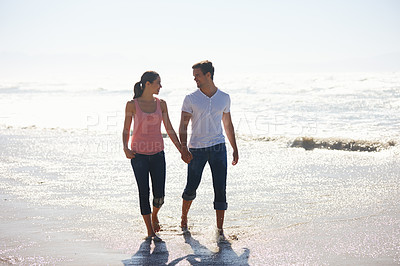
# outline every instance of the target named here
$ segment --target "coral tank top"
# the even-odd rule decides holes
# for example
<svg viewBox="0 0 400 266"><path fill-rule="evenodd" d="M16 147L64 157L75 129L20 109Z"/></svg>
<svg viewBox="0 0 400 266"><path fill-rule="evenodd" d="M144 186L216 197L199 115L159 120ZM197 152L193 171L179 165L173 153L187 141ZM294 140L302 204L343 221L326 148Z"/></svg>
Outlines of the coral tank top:
<svg viewBox="0 0 400 266"><path fill-rule="evenodd" d="M136 99L134 99L136 112L134 116L134 127L132 136L131 149L136 153L148 155L152 155L158 153L164 149L164 145L161 130L162 113L160 105L160 100L156 97L156 111L152 113L147 113L142 111Z"/></svg>

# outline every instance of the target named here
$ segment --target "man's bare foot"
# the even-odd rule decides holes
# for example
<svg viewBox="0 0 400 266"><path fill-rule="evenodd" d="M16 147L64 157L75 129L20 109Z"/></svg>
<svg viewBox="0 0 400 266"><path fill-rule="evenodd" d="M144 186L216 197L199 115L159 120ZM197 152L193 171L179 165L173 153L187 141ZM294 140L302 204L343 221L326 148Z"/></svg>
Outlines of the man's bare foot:
<svg viewBox="0 0 400 266"><path fill-rule="evenodd" d="M187 217L183 217L182 215L181 220L181 227L182 231L186 231L188 230L187 221Z"/></svg>
<svg viewBox="0 0 400 266"><path fill-rule="evenodd" d="M225 237L223 229L217 229L217 243L222 243L227 241L226 237Z"/></svg>
<svg viewBox="0 0 400 266"><path fill-rule="evenodd" d="M152 224L154 232L156 233L160 231L161 231L161 226L160 228L158 217L156 216L152 216Z"/></svg>

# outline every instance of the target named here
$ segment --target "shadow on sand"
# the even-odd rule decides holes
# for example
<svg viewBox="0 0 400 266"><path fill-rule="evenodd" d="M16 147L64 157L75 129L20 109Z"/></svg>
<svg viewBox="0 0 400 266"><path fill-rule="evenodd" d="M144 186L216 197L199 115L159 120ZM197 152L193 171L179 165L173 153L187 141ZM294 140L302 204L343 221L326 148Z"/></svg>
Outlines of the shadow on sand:
<svg viewBox="0 0 400 266"><path fill-rule="evenodd" d="M167 250L165 242L155 242L155 247L152 253L150 253L151 249L150 246L152 241L146 241L142 243L138 251L130 259L122 261L124 265L176 265L180 262L186 260L191 265L249 265L248 260L250 252L249 249L245 248L243 253L239 256L233 250L230 242L226 240L218 241L218 252L211 252L208 248L201 244L191 236L190 232L186 232L184 235L185 243L189 244L193 251L193 253L180 258L178 258L168 263L169 252Z"/></svg>
<svg viewBox="0 0 400 266"><path fill-rule="evenodd" d="M121 261L125 265L167 265L169 253L166 247L166 243L162 241L163 242L154 242L155 247L152 253L150 253L151 249L151 245L152 241L150 240L145 240L140 246L139 250L133 255L131 259Z"/></svg>

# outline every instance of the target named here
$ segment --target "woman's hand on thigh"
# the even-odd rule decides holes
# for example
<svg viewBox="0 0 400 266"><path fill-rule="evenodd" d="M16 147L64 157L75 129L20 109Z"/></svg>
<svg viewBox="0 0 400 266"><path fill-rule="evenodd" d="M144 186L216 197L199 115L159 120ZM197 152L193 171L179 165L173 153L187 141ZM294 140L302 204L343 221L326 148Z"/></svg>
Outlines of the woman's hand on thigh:
<svg viewBox="0 0 400 266"><path fill-rule="evenodd" d="M128 159L132 159L135 158L135 153L131 150L127 148L124 149L125 154Z"/></svg>

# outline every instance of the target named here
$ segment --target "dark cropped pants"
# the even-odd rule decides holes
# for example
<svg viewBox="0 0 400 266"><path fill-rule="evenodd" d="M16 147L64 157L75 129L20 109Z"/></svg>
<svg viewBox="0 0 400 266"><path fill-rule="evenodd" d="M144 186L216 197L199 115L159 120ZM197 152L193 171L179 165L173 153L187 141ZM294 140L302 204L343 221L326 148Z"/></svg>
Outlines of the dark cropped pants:
<svg viewBox="0 0 400 266"><path fill-rule="evenodd" d="M162 151L153 155L145 155L136 153L135 158L131 159L131 164L134 172L138 187L139 193L140 209L142 215L146 215L151 213L151 209L149 199L150 195L149 182L149 173L151 178L153 198L153 206L160 208L164 202L165 189L166 171L165 156L164 151Z"/></svg>
<svg viewBox="0 0 400 266"><path fill-rule="evenodd" d="M214 192L214 210L227 210L226 193L227 167L227 156L225 143L224 143L213 146L204 148L191 148L189 149L193 156L193 158L188 165L187 183L183 193L182 198L186 200L194 200L196 197L196 191L200 183L205 164L208 162L211 168Z"/></svg>

